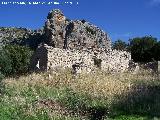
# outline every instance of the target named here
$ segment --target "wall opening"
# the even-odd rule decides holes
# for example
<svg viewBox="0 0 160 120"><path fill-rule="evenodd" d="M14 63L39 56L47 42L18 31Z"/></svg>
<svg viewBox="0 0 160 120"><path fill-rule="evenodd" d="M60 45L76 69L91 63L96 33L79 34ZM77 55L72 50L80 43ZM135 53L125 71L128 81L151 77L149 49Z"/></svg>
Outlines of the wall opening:
<svg viewBox="0 0 160 120"><path fill-rule="evenodd" d="M97 58L94 58L94 64L96 67L101 69L101 66L102 60Z"/></svg>

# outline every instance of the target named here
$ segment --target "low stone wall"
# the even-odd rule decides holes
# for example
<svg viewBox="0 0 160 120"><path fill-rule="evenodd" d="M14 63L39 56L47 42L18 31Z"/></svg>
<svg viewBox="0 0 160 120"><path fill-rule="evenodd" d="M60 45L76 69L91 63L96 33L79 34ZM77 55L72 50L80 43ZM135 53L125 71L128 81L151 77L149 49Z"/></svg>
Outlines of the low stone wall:
<svg viewBox="0 0 160 120"><path fill-rule="evenodd" d="M122 51L112 50L110 51L104 52L101 54L99 54L99 55L102 60L102 69L103 71L116 72L123 72L128 70L129 66L129 61L131 60L131 56L130 53L129 53L125 51Z"/></svg>

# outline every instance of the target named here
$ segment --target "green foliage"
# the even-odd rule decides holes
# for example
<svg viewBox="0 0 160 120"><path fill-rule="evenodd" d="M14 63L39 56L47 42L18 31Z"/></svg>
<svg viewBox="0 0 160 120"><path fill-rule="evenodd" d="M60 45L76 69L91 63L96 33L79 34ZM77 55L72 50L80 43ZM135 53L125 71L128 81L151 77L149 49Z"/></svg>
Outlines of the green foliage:
<svg viewBox="0 0 160 120"><path fill-rule="evenodd" d="M23 46L13 45L7 45L1 50L0 51L0 70L2 73L3 74L7 76L12 75L20 74L25 73L28 71L28 67L30 62L30 58L32 54L32 51L28 48Z"/></svg>
<svg viewBox="0 0 160 120"><path fill-rule="evenodd" d="M3 82L4 75L1 74L1 71L0 74L0 95L4 94L5 87L4 80Z"/></svg>
<svg viewBox="0 0 160 120"><path fill-rule="evenodd" d="M112 46L112 48L117 50L126 51L127 49L127 45L128 47L127 43L119 39L120 40L115 41Z"/></svg>
<svg viewBox="0 0 160 120"><path fill-rule="evenodd" d="M160 110L160 87L159 85L155 85L150 83L149 84L147 83L139 82L134 85L134 90L128 93L128 95L123 95L126 97L122 100L121 100L115 104L114 109L112 110L117 111L113 114L122 115L122 114L129 115L138 115L151 117L152 116L158 116L159 118L160 114L159 112Z"/></svg>
<svg viewBox="0 0 160 120"><path fill-rule="evenodd" d="M8 55L6 50L5 49L1 49L3 50L0 50L0 72L4 75L10 75L12 70L11 61L11 60Z"/></svg>
<svg viewBox="0 0 160 120"><path fill-rule="evenodd" d="M152 37L153 36L146 36L144 37L139 38L141 37L139 37L131 39L130 40L130 45L129 45L131 53L132 59L136 62L149 62L153 60L154 58L152 51L152 48L156 45L157 41L157 39Z"/></svg>
<svg viewBox="0 0 160 120"><path fill-rule="evenodd" d="M87 115L86 117L90 118L88 119L91 120L100 120L106 116L108 115L108 106L107 101L102 98L93 98L90 96L89 95L75 92L71 89L70 88L66 88L61 97L60 99L59 97L59 101L70 110L71 110L75 113L78 114L76 113Z"/></svg>
<svg viewBox="0 0 160 120"><path fill-rule="evenodd" d="M81 110L86 108L86 103L88 102L86 98L83 96L76 93L72 90L68 88L64 88L66 89L63 91L62 97L58 100L61 102L70 109L74 110L75 111Z"/></svg>
<svg viewBox="0 0 160 120"><path fill-rule="evenodd" d="M143 37L137 37L129 40L130 43L128 44L125 42L121 40L119 40L115 41L112 45L112 48L118 50L127 51L131 52L132 59L136 62L140 62L144 63L153 61L154 60L158 60L156 61L160 60L160 42L157 42L157 38L155 38L151 36L147 36Z"/></svg>
<svg viewBox="0 0 160 120"><path fill-rule="evenodd" d="M0 82L3 80L4 76L0 71Z"/></svg>
<svg viewBox="0 0 160 120"><path fill-rule="evenodd" d="M160 89L159 85L155 80L155 83L148 83L147 80L143 80L142 84L140 81L132 84L133 88L131 87L130 89L123 93L116 94L117 91L113 91L115 94L111 100L109 96L101 96L91 94L89 91L84 91L78 90L79 86L78 79L74 79L71 83L67 84L66 82L62 83L62 81L65 81L65 78L68 80L68 76L63 78L63 80L59 83L54 84L57 78L59 82L62 76L56 76L60 78L52 77L49 81L46 74L42 74L36 75L32 75L13 80L9 80L7 83L4 97L0 99L0 118L10 119L14 119L37 120L48 120L52 119L61 120L78 120L82 118L80 117L85 117L85 120L124 120L152 120L153 116L159 117L160 95L159 91ZM56 106L69 114L69 117L59 112L54 115L54 111ZM40 82L35 81L32 79L38 79ZM88 83L89 86L93 83L91 78L92 83ZM101 80L97 79L97 83ZM83 86L87 86L86 82ZM123 87L123 84L118 85ZM130 78L126 80L132 80ZM104 84L108 84L105 81ZM117 86L113 86L112 89ZM101 88L99 91L102 92ZM10 83L9 81L14 81ZM90 89L95 89L94 87ZM147 82L146 84L143 82ZM125 87L122 88L124 90ZM135 80L132 81L135 82Z"/></svg>
<svg viewBox="0 0 160 120"><path fill-rule="evenodd" d="M150 120L148 118L139 116L132 116L120 115L122 116L118 116L113 119L106 119L109 120Z"/></svg>
<svg viewBox="0 0 160 120"><path fill-rule="evenodd" d="M155 44L151 50L151 51L153 54L154 59L158 61L160 61L160 40L159 42Z"/></svg>
<svg viewBox="0 0 160 120"><path fill-rule="evenodd" d="M10 102L8 98L3 98L2 100L1 98L0 107L0 119L3 120L13 120L11 119L18 120L23 120L21 119L28 120L51 120L51 119L48 114L45 110L35 110L31 111L33 112L33 116L32 114L27 114L28 111L27 110L29 109L29 105L28 104L18 105L20 104Z"/></svg>

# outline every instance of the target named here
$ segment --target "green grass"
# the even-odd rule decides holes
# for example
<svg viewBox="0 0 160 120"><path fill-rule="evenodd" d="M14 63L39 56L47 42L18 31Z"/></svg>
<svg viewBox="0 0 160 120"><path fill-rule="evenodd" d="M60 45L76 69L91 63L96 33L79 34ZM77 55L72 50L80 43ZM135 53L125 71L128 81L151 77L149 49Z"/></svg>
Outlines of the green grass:
<svg viewBox="0 0 160 120"><path fill-rule="evenodd" d="M150 119L146 117L136 116L131 116L121 115L123 116L119 116L114 118L107 119L110 120L150 120Z"/></svg>
<svg viewBox="0 0 160 120"><path fill-rule="evenodd" d="M157 80L153 76L135 75L131 75L127 73L123 75L110 75L102 73L98 73L97 75L81 75L75 79L67 72L63 72L56 74L49 73L33 74L26 76L22 76L19 78L11 78L5 79L4 94L0 98L0 119L7 120L46 120L82 120L80 119L89 120L98 120L102 119L109 120L158 120L160 108L160 88Z"/></svg>

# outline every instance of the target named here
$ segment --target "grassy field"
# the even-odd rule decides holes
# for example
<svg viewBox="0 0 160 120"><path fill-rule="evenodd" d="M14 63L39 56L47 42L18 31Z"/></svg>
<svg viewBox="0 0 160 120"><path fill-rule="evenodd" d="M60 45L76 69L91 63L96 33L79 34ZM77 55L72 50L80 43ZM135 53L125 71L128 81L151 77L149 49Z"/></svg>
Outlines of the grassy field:
<svg viewBox="0 0 160 120"><path fill-rule="evenodd" d="M137 74L126 73L120 74L115 74L111 75L100 71L95 73L85 75L85 74L74 76L70 73L70 70L61 70L56 73L52 72L42 73L32 73L32 74L15 78L5 78L1 84L0 109L0 120L53 120L160 120L160 82L156 76L149 72L143 71Z"/></svg>

